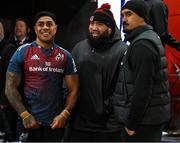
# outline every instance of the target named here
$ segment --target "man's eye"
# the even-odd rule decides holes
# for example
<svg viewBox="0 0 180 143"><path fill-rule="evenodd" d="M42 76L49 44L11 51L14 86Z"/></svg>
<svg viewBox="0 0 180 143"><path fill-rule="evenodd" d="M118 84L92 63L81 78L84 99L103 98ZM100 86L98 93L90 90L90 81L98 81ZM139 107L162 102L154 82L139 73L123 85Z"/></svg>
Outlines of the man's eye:
<svg viewBox="0 0 180 143"><path fill-rule="evenodd" d="M132 15L128 13L127 16L128 16Z"/></svg>
<svg viewBox="0 0 180 143"><path fill-rule="evenodd" d="M50 23L45 24L48 26L46 27L50 27L54 24Z"/></svg>
<svg viewBox="0 0 180 143"><path fill-rule="evenodd" d="M131 16L132 14L133 13L130 12L126 13L126 16Z"/></svg>
<svg viewBox="0 0 180 143"><path fill-rule="evenodd" d="M38 23L38 26L43 27L44 25L44 23Z"/></svg>

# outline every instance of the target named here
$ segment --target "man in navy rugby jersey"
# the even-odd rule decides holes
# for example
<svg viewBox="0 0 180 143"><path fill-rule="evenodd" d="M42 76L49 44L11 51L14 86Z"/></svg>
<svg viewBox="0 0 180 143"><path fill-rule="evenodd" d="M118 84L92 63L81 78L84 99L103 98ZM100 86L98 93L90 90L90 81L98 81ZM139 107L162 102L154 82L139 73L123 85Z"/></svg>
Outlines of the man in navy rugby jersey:
<svg viewBox="0 0 180 143"><path fill-rule="evenodd" d="M76 102L77 98L78 86L78 79L76 67L73 59L70 53L54 43L54 39L57 29L56 20L55 15L47 11L43 11L38 13L35 17L34 22L34 27L37 37L35 41L29 44L26 44L22 46L16 51L11 60L7 71L6 94L10 102L21 118L24 126L28 132L28 137L27 141L61 141L63 134L63 129L73 107ZM63 80L65 81L68 88L69 93L68 93L65 105L64 106L63 101L62 86ZM17 89L22 79L24 83L24 95L20 95Z"/></svg>

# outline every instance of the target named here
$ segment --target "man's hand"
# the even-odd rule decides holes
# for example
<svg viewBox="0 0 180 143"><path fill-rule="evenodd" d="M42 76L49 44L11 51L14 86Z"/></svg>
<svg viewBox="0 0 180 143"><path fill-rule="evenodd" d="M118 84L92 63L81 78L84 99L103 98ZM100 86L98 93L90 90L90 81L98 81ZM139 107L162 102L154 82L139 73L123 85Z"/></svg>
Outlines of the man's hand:
<svg viewBox="0 0 180 143"><path fill-rule="evenodd" d="M129 129L125 127L125 129L128 135L130 136L134 135L135 131L133 130L129 130Z"/></svg>
<svg viewBox="0 0 180 143"><path fill-rule="evenodd" d="M62 111L59 115L55 117L52 124L51 123L51 128L54 129L59 128L63 128L65 125L68 118L70 114L66 109Z"/></svg>
<svg viewBox="0 0 180 143"><path fill-rule="evenodd" d="M23 119L23 124L25 128L30 129L39 128L39 124L32 115L29 115L27 118Z"/></svg>

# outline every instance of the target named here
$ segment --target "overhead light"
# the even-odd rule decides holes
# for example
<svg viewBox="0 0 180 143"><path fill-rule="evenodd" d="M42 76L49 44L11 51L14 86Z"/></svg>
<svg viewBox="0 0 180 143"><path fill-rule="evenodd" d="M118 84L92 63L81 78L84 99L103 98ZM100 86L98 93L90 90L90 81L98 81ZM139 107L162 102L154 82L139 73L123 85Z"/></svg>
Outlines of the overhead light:
<svg viewBox="0 0 180 143"><path fill-rule="evenodd" d="M96 2L96 4L98 0L91 0L91 2Z"/></svg>

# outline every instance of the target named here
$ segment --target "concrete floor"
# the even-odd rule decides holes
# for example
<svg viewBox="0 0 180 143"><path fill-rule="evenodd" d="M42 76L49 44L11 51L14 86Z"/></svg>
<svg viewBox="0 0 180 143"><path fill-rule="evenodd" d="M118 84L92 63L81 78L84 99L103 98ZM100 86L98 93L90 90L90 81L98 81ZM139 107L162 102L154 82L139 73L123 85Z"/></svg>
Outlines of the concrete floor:
<svg viewBox="0 0 180 143"><path fill-rule="evenodd" d="M173 137L163 136L162 139L163 142L180 142L180 136L178 137Z"/></svg>
<svg viewBox="0 0 180 143"><path fill-rule="evenodd" d="M162 141L165 142L180 142L180 135L173 135L169 136L166 132L163 132Z"/></svg>

